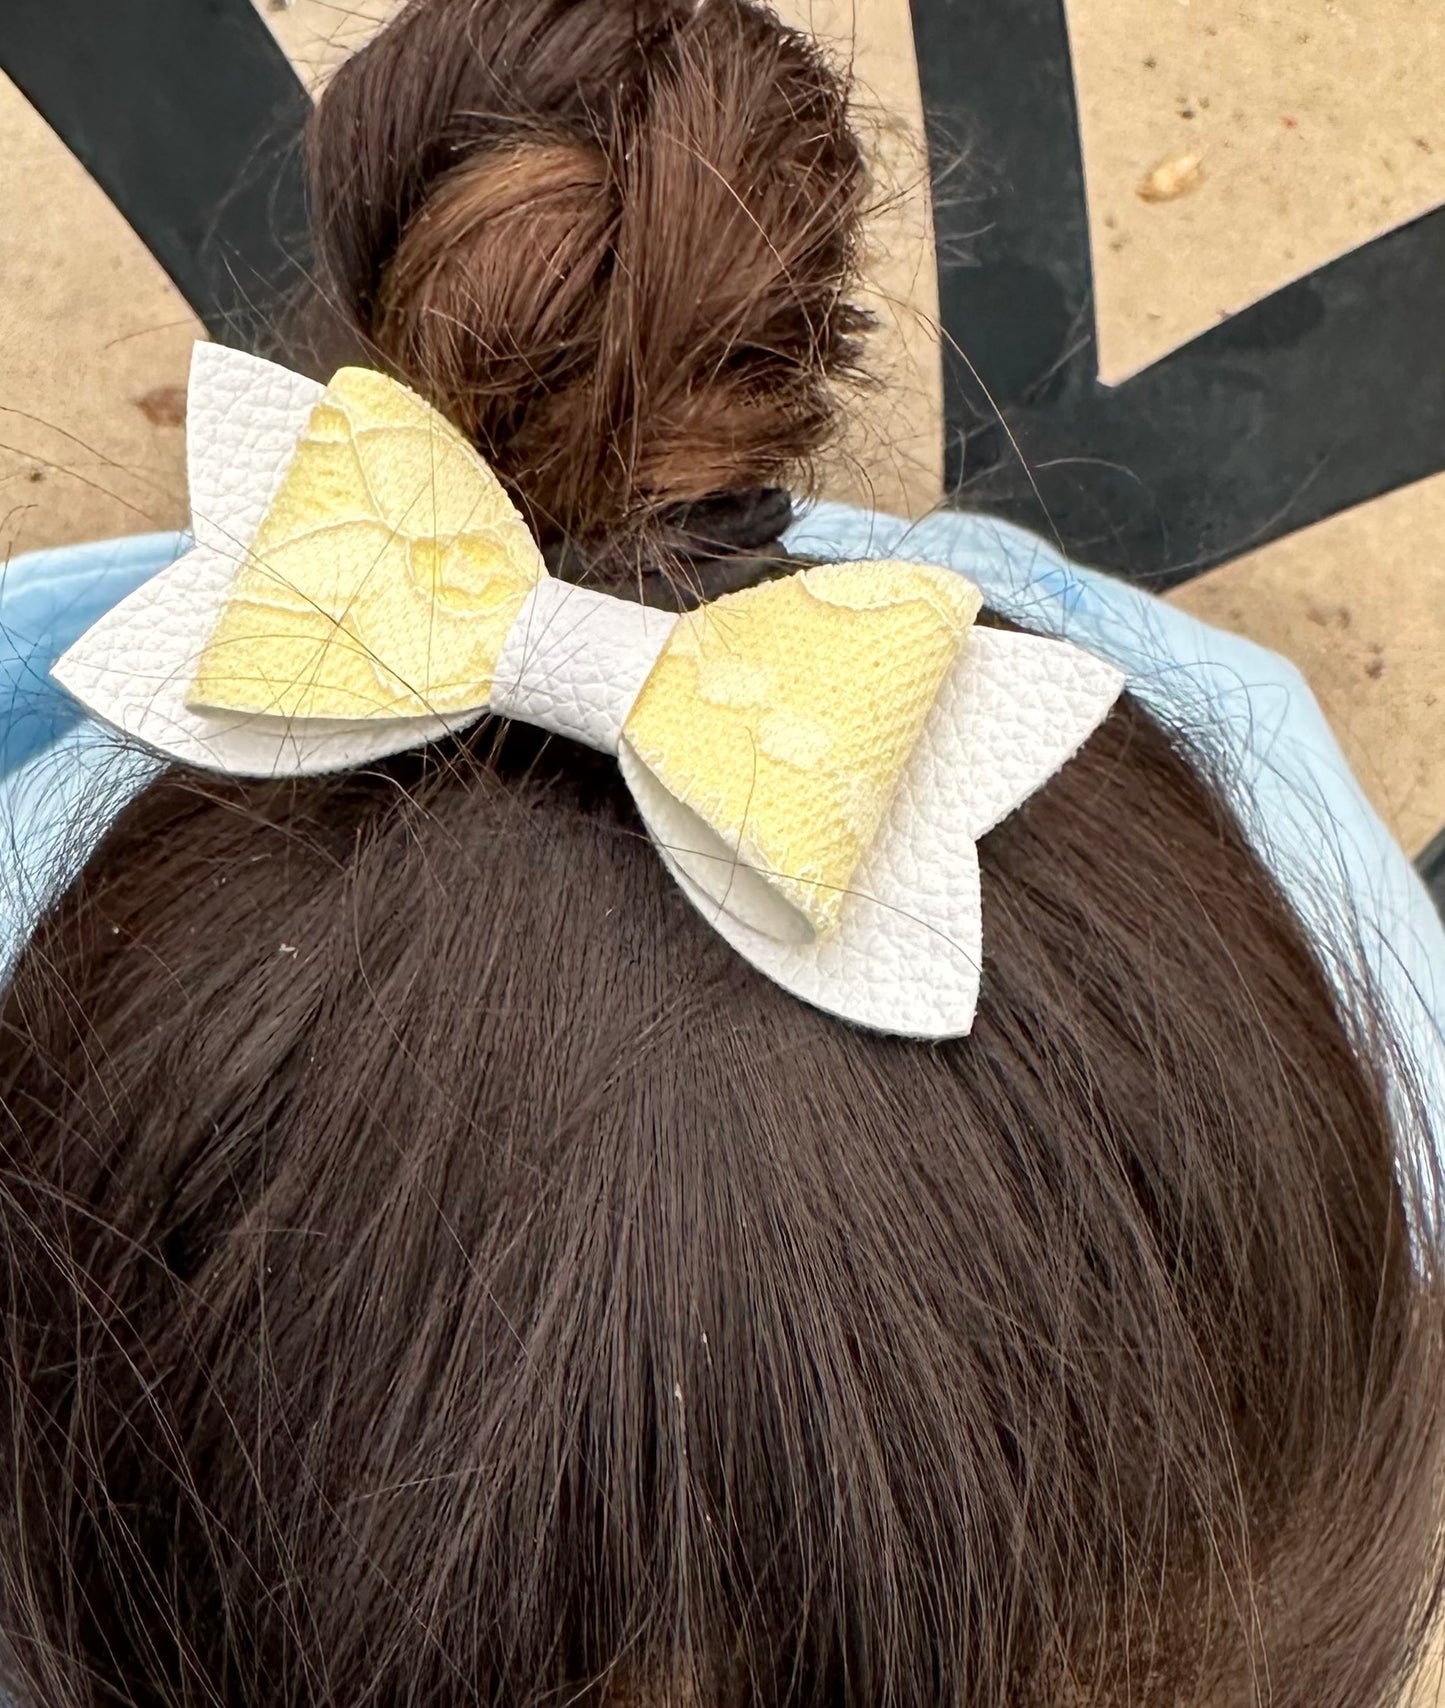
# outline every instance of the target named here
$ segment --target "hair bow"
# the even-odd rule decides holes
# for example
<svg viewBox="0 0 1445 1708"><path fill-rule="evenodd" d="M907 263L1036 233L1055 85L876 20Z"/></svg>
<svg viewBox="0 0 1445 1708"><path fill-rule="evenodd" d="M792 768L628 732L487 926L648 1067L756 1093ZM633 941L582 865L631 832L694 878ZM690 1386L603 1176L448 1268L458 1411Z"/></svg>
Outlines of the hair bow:
<svg viewBox="0 0 1445 1708"><path fill-rule="evenodd" d="M551 578L524 520L474 447L420 398L381 373L345 368L325 388L274 364L204 343L194 351L187 434L195 549L111 610L62 657L53 674L93 712L161 755L234 775L285 776L347 769L461 729L488 713L521 719L614 755L664 865L713 927L753 965L808 1003L875 1030L928 1039L967 1033L978 1001L982 928L976 841L1050 777L1101 722L1124 683L1115 667L1065 642L977 627L980 592L955 572L922 563L866 562L818 566L726 596L681 617Z"/></svg>

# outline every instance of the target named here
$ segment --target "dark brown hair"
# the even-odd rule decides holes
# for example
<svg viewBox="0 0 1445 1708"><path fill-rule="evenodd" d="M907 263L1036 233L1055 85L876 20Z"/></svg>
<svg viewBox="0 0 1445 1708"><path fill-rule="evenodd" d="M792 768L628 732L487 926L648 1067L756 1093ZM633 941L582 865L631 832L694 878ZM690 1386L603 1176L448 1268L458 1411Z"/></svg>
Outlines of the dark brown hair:
<svg viewBox="0 0 1445 1708"><path fill-rule="evenodd" d="M850 1030L754 974L690 909L650 849L608 760L498 724L338 779L256 785L170 771L127 808L39 927L13 976L0 1026L1 1615L15 1693L43 1707L655 1703L1002 1708L1200 1702L1372 1708L1399 1687L1434 1607L1444 1359L1432 1213L1386 1035L1364 985L1323 957L1248 844L1200 752L1126 696L1078 758L982 844L986 965L974 1035L933 1048ZM317 231L336 298L357 335L469 430L576 570L619 590L737 502L754 519L824 441L861 324L848 303L865 180L840 85L808 43L744 0L420 0L337 77L315 128ZM690 574L731 573L696 550Z"/></svg>
<svg viewBox="0 0 1445 1708"><path fill-rule="evenodd" d="M329 90L314 138L314 205L328 281L351 329L473 437L526 510L543 544L598 541L614 556L678 504L794 479L837 426L831 381L853 368L865 319L849 301L868 179L848 118L845 91L809 42L759 7L714 0L535 0L504 5L448 0L409 7L380 43L351 61Z"/></svg>

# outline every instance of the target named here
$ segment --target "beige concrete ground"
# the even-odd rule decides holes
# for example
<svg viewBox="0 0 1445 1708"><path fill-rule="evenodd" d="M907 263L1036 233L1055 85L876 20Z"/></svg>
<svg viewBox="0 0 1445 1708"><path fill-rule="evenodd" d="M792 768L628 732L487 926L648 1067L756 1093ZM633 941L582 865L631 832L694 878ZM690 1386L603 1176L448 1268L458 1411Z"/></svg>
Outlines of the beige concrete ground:
<svg viewBox="0 0 1445 1708"><path fill-rule="evenodd" d="M1445 55L1445 9L1413 0L1189 0L1068 0L1090 195L1104 373L1115 380L1293 276L1445 199L1445 104L1438 98ZM195 321L121 220L13 89L0 83L0 554L103 533L173 525L184 517L181 438L173 407ZM1409 489L1218 570L1176 596L1192 610L1279 647L1308 672L1374 797L1408 846L1418 846L1445 817L1445 478ZM918 514L939 494L937 303L907 0L782 0L787 15L821 35L854 64L865 126L879 158L880 206L870 245L870 282L883 330L875 363L888 388L860 417L830 480L831 491ZM389 13L396 0L257 2L312 87ZM1162 164L1187 190L1164 200L1143 198L1140 186Z"/></svg>
<svg viewBox="0 0 1445 1708"><path fill-rule="evenodd" d="M29 548L70 540L177 525L185 515L185 485L177 393L200 325L122 218L9 82L0 75L0 560Z"/></svg>
<svg viewBox="0 0 1445 1708"><path fill-rule="evenodd" d="M1444 8L1421 0L1067 0L1093 223L1102 376L1112 384L1275 288L1445 200ZM1183 156L1198 156L1197 185L1175 199L1147 201L1137 192L1152 169Z"/></svg>

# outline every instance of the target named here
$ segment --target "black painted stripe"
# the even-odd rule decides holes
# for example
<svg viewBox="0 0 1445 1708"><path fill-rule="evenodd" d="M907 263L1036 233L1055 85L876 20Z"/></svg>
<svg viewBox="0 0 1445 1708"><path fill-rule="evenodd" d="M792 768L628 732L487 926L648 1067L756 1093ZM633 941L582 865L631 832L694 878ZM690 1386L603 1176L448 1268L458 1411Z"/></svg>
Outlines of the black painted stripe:
<svg viewBox="0 0 1445 1708"><path fill-rule="evenodd" d="M286 355L278 302L305 287L306 221L299 141L311 99L250 0L4 0L0 29L0 65L99 182L215 338L268 354Z"/></svg>
<svg viewBox="0 0 1445 1708"><path fill-rule="evenodd" d="M1061 0L1014 0L1005 8L967 0L912 0L936 200L942 318L945 333L977 369L952 352L945 359L946 462L951 500L1057 534L1070 554L1155 589L1165 588L1334 513L1445 469L1445 368L1439 351L1439 280L1445 276L1445 209L1375 240L1243 311L1113 391L1098 383L1086 203L1067 30ZM1038 487L1037 494L989 399L996 401Z"/></svg>
<svg viewBox="0 0 1445 1708"><path fill-rule="evenodd" d="M1013 0L993 7L974 0L913 0L916 49L929 137L943 326L977 369L988 395L957 356L945 364L949 467L954 480L963 472L967 439L994 419L993 403L1005 408L1037 392L1062 362L1083 373L1093 372L1092 278L1085 187L1069 47L1060 0Z"/></svg>

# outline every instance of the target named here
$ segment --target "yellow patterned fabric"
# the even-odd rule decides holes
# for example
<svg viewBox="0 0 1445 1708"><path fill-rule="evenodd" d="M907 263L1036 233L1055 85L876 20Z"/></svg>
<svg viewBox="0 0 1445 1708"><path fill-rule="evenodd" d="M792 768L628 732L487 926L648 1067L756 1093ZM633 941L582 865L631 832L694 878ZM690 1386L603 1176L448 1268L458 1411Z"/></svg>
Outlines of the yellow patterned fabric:
<svg viewBox="0 0 1445 1708"><path fill-rule="evenodd" d="M547 572L529 529L500 484L467 441L420 398L380 373L348 368L337 374L319 403L232 587L230 599L205 649L187 699L194 706L308 719L390 719L463 712L484 706L502 644L530 589Z"/></svg>
<svg viewBox="0 0 1445 1708"><path fill-rule="evenodd" d="M977 588L953 572L924 565L882 562L821 566L724 597L680 620L624 725L625 740L668 792L698 814L747 865L763 872L821 935L835 923L858 864L879 829L892 793L982 600Z"/></svg>
<svg viewBox="0 0 1445 1708"><path fill-rule="evenodd" d="M186 696L191 707L305 720L395 720L481 711L513 623L547 570L523 519L471 445L420 398L379 373L348 368L337 375L315 407L280 486L238 571ZM977 588L949 570L885 561L821 566L727 596L676 621L622 724L621 737L667 792L704 821L740 861L767 879L821 935L831 929L981 602ZM551 658L550 669L581 668L578 683L544 683L556 703L597 693L596 665L580 643Z"/></svg>

